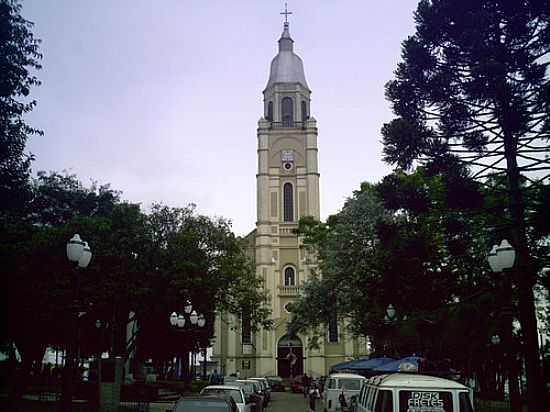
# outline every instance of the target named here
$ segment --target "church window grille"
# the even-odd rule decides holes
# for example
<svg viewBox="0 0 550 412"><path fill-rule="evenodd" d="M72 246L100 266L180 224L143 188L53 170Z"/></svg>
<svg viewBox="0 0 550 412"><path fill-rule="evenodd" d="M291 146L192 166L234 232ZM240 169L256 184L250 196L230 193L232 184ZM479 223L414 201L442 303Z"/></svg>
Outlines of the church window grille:
<svg viewBox="0 0 550 412"><path fill-rule="evenodd" d="M291 183L285 183L283 187L283 202L284 222L290 222L294 221L294 208L293 191L293 187Z"/></svg>
<svg viewBox="0 0 550 412"><path fill-rule="evenodd" d="M293 125L293 103L292 98L288 97L284 97L282 100L282 121L283 127L292 127Z"/></svg>
<svg viewBox="0 0 550 412"><path fill-rule="evenodd" d="M290 267L287 267L284 272L284 285L287 286L295 286L296 282L295 276L295 272L294 268Z"/></svg>
<svg viewBox="0 0 550 412"><path fill-rule="evenodd" d="M248 310L244 309L243 308L242 317L242 344L252 344L252 333L250 314Z"/></svg>
<svg viewBox="0 0 550 412"><path fill-rule="evenodd" d="M307 105L306 101L302 101L301 103L302 117L302 121L306 121L309 117L307 113Z"/></svg>
<svg viewBox="0 0 550 412"><path fill-rule="evenodd" d="M267 113L267 120L271 122L273 121L273 102L271 101L268 102Z"/></svg>
<svg viewBox="0 0 550 412"><path fill-rule="evenodd" d="M333 315L329 321L328 328L328 341L331 343L337 343L338 341L338 324L336 315Z"/></svg>

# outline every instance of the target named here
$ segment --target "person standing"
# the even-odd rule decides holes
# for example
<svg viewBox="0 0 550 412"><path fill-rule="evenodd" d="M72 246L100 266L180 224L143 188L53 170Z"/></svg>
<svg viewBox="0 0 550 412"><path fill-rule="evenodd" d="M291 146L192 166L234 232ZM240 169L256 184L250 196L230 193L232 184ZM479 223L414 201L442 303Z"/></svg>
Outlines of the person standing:
<svg viewBox="0 0 550 412"><path fill-rule="evenodd" d="M304 397L308 397L306 396L308 395L311 382L311 378L305 373L302 378L302 382L303 388Z"/></svg>
<svg viewBox="0 0 550 412"><path fill-rule="evenodd" d="M318 389L314 383L310 387L308 394L309 406L309 412L315 412L315 408L316 400L320 398L320 393Z"/></svg>

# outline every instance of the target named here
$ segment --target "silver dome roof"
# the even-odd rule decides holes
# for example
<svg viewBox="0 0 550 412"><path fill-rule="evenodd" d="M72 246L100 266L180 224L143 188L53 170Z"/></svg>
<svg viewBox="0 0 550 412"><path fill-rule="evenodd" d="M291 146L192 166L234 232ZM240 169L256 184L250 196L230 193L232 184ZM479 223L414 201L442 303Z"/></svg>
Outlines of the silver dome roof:
<svg viewBox="0 0 550 412"><path fill-rule="evenodd" d="M274 58L271 63L270 74L266 89L277 83L299 83L309 89L306 80L302 61L300 57L293 52L293 41L289 34L288 23L285 23L283 32L279 41L279 52Z"/></svg>

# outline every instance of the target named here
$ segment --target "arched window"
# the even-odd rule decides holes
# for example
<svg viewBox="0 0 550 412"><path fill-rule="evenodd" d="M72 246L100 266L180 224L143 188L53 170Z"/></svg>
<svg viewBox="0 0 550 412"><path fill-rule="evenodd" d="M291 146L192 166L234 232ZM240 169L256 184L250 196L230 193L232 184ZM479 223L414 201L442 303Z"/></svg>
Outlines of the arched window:
<svg viewBox="0 0 550 412"><path fill-rule="evenodd" d="M293 187L291 183L285 183L283 187L283 217L285 222L291 222L295 220L293 214L294 210L293 193Z"/></svg>
<svg viewBox="0 0 550 412"><path fill-rule="evenodd" d="M282 119L283 127L292 127L293 125L293 102L291 98L289 97L284 97L282 100Z"/></svg>
<svg viewBox="0 0 550 412"><path fill-rule="evenodd" d="M309 117L307 113L307 105L306 101L302 101L301 103L302 117L302 121L304 121L305 122Z"/></svg>
<svg viewBox="0 0 550 412"><path fill-rule="evenodd" d="M252 342L252 334L251 321L250 312L247 308L243 308L242 313L242 326L241 324L242 342L244 344L251 344Z"/></svg>
<svg viewBox="0 0 550 412"><path fill-rule="evenodd" d="M267 120L271 122L272 120L273 122L273 102L271 101L268 102L267 113Z"/></svg>
<svg viewBox="0 0 550 412"><path fill-rule="evenodd" d="M287 286L295 286L296 282L295 276L295 272L294 268L290 267L287 267L284 272L284 285Z"/></svg>
<svg viewBox="0 0 550 412"><path fill-rule="evenodd" d="M328 341L331 343L337 343L338 341L338 323L337 318L335 313L330 319L329 321L328 328L329 329L328 334L329 332Z"/></svg>

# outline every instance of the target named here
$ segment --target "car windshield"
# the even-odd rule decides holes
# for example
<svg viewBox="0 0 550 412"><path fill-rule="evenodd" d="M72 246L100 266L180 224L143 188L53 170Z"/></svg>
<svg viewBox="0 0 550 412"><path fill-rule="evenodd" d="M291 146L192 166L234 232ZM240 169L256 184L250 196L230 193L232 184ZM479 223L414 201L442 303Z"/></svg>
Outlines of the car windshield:
<svg viewBox="0 0 550 412"><path fill-rule="evenodd" d="M231 408L227 402L223 400L219 400L205 399L206 400L198 399L182 399L178 401L174 412L231 412Z"/></svg>
<svg viewBox="0 0 550 412"><path fill-rule="evenodd" d="M348 379L342 378L338 380L338 388L340 388L344 390L360 390L362 381L359 379Z"/></svg>
<svg viewBox="0 0 550 412"><path fill-rule="evenodd" d="M210 395L224 397L228 395L232 397L236 403L244 403L241 393L239 390L233 389L209 388L205 388L201 393L201 394L206 395Z"/></svg>

